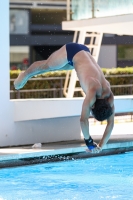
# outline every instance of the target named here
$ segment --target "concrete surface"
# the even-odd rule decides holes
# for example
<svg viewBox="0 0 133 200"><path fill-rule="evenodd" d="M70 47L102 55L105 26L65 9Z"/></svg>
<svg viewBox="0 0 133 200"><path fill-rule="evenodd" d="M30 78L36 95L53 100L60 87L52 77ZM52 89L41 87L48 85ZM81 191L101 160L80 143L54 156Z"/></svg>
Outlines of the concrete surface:
<svg viewBox="0 0 133 200"><path fill-rule="evenodd" d="M109 141L105 146L102 151L102 152L98 154L94 154L86 153L87 148L84 142L83 137L81 140L65 141L52 143L48 143L42 144L42 148L34 149L32 148L32 144L28 146L20 146L14 147L0 148L0 168L6 167L10 167L26 165L33 164L50 162L61 161L83 158L87 158L97 156L103 156L112 154L123 153L129 151L133 151L133 134L131 134L133 129L133 124L132 122L130 123L122 123L116 124L113 131ZM91 130L93 130L93 132L92 136L95 142L98 142L102 136L101 132L103 132L106 125L98 125L94 126L91 126ZM125 135L123 131L121 135L121 129L125 130Z"/></svg>

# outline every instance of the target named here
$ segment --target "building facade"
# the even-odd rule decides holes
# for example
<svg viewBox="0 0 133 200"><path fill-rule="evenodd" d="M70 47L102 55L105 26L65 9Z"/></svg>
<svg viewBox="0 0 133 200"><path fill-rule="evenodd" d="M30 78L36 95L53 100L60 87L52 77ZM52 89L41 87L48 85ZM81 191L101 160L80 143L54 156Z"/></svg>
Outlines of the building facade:
<svg viewBox="0 0 133 200"><path fill-rule="evenodd" d="M73 41L74 31L63 31L61 26L62 22L67 20L67 0L57 1L47 1L37 0L33 1L15 0L10 0L10 69L19 69L24 70L33 62L39 60L43 60L47 59L49 55L58 49L65 44ZM101 67L106 68L118 67L133 66L133 36L119 35L104 34L101 47L99 58L98 62ZM70 20L78 20L91 17L102 17L102 12L97 11L99 8L103 11L103 4L95 5L97 13L92 12L92 8L89 7L94 5L95 1L84 0L80 0L76 1L71 1L70 13L71 15ZM115 4L114 0L111 0L112 2L111 6ZM82 6L85 8L83 13ZM104 4L105 8L107 5L105 4L106 0ZM100 12L101 16L98 16ZM84 4L89 6L84 6Z"/></svg>

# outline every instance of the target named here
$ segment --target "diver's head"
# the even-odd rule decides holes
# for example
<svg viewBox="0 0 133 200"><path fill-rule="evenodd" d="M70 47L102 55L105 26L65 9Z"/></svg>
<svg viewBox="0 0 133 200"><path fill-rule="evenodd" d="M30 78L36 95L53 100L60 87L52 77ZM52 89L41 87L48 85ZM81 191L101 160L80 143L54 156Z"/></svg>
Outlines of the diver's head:
<svg viewBox="0 0 133 200"><path fill-rule="evenodd" d="M108 99L96 99L96 101L92 108L91 112L94 117L95 118L99 121L103 121L109 118L113 113L113 111L108 101L106 100Z"/></svg>

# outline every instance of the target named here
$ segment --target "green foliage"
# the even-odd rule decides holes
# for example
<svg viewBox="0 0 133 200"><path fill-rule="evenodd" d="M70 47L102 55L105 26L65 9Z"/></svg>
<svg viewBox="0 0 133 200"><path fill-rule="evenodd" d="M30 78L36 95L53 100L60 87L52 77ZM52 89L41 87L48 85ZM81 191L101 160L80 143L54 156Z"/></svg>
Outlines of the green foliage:
<svg viewBox="0 0 133 200"><path fill-rule="evenodd" d="M111 85L117 85L132 84L133 82L133 76L131 76L127 77L127 75L131 75L131 74L133 75L133 67L127 67L123 68L118 68L106 69L102 69L104 74L105 75L107 80L109 81ZM110 75L114 75L114 78L113 76L109 77ZM124 75L121 77L119 77L119 75Z"/></svg>
<svg viewBox="0 0 133 200"><path fill-rule="evenodd" d="M63 77L66 76L67 71L53 71L55 72L50 72L39 75L34 76L33 78L40 78L43 77L41 78L48 77L61 77L59 76ZM21 72L21 70L10 70L10 78L13 79L18 77L18 76Z"/></svg>
<svg viewBox="0 0 133 200"><path fill-rule="evenodd" d="M129 74L133 74L133 67L127 67L123 68L117 67L119 68L112 68L110 69L102 68L103 73L106 75L116 75Z"/></svg>
<svg viewBox="0 0 133 200"><path fill-rule="evenodd" d="M50 72L43 74L35 76L29 80L23 88L23 90L32 89L48 89L54 87L59 87L60 80L57 80L52 77L65 77L67 72L68 71L56 71L54 72ZM21 71L19 70L10 70L10 79L16 79ZM11 80L10 83L10 89L13 90L14 90L14 86L13 84L14 80ZM47 77L51 77L54 79L50 80L45 80L44 78L49 78ZM43 78L42 80L36 80L33 78ZM63 83L64 85L64 82Z"/></svg>

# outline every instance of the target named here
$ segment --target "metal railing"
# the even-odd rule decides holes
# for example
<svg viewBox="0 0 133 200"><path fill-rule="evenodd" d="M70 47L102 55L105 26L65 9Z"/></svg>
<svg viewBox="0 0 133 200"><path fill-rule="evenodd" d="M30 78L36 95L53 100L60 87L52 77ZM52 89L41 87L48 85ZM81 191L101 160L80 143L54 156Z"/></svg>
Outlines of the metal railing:
<svg viewBox="0 0 133 200"><path fill-rule="evenodd" d="M26 89L18 90L18 91L13 88L11 88L10 93L10 98L13 99L20 99L25 98L23 99L30 98L60 98L65 97L63 93L64 91L64 85L65 87L65 91L67 91L67 88L65 84L65 77L48 77L44 78L33 78L28 81L30 81L37 80L35 81L41 80L42 81L46 80L48 81L55 80L59 81L57 83L53 83L53 84L51 88L43 89ZM111 85L111 87L112 91L115 96L120 95L133 95L133 84L128 84L124 85ZM106 78L109 77L133 77L133 74L129 75L111 75L105 76ZM81 91L75 91L75 93L74 97L79 97L83 96L81 93ZM12 79L10 81L12 82L16 79ZM69 80L69 75L68 77L68 82Z"/></svg>
<svg viewBox="0 0 133 200"><path fill-rule="evenodd" d="M128 14L132 13L132 0L127 0L123 1L119 0L109 0L111 1L103 0L71 0L67 0L70 6L68 7L67 8L67 13L69 13L70 14L72 19L75 20L80 20L84 19L95 18L111 16L121 15ZM71 12L70 10L71 8ZM113 9L113 13L112 11Z"/></svg>
<svg viewBox="0 0 133 200"><path fill-rule="evenodd" d="M64 96L63 93L63 89L65 77L47 77L43 78L33 78L28 81L34 81L32 80L38 81L42 81L46 80L49 81L54 80L58 80L58 83L54 83L52 88L42 89L24 89L18 90L18 91L13 88L10 91L10 99L21 99L25 98L23 99L30 98L60 98ZM10 79L10 82L14 82L15 79Z"/></svg>

